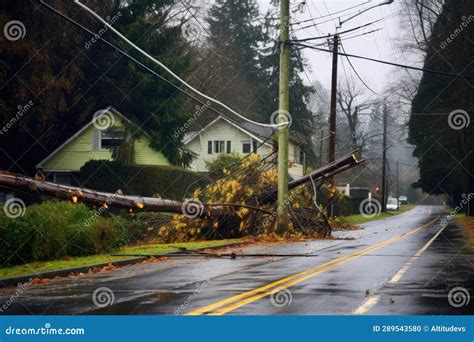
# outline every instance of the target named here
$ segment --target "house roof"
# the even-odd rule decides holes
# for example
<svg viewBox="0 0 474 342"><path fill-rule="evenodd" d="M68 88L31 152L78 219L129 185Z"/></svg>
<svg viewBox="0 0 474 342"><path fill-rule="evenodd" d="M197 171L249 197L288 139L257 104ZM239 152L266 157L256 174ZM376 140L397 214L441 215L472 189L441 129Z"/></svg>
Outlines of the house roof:
<svg viewBox="0 0 474 342"><path fill-rule="evenodd" d="M232 126L248 135L256 140L261 143L263 143L266 137L262 137L247 130L241 126L241 125L222 116L218 116L217 118L212 121L200 130L199 131L191 132L187 135L187 139L185 138L182 142L186 145L197 137L203 132L213 125L217 122L222 120L226 122ZM271 147L271 144L267 142L264 144Z"/></svg>
<svg viewBox="0 0 474 342"><path fill-rule="evenodd" d="M106 114L110 112L111 113L118 116L125 121L135 126L139 129L148 137L150 136L121 113L117 110L111 106L109 106L103 110L97 111L98 115L93 117L90 122L89 122L73 135L58 147L50 154L36 165L36 168L42 168L44 163L50 159L55 155L67 145L75 139L92 125L99 120L99 118Z"/></svg>
<svg viewBox="0 0 474 342"><path fill-rule="evenodd" d="M223 120L248 135L252 137L261 143L269 138L276 131L269 127L263 127L253 123L249 122L240 122L232 121L222 116L218 116L217 118L212 121L200 130L199 131L189 132L185 134L183 141L184 144L187 144L196 138L200 134L206 130L211 126L220 120ZM295 132L291 132L290 136L290 140L296 143L301 143L305 141L305 138ZM266 143L266 145L270 146L270 143Z"/></svg>

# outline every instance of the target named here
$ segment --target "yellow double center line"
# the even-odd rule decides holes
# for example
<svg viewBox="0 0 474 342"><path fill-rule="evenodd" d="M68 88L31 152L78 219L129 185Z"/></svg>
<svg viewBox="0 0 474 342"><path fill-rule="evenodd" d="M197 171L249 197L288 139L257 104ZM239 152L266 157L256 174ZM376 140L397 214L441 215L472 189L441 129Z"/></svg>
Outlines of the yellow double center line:
<svg viewBox="0 0 474 342"><path fill-rule="evenodd" d="M187 315L222 315L262 298L301 282L340 265L388 245L396 242L403 238L410 236L431 225L438 220L439 216L437 218L425 224L418 227L411 231L362 249L347 255L287 277L258 288L228 298L194 311L187 313Z"/></svg>

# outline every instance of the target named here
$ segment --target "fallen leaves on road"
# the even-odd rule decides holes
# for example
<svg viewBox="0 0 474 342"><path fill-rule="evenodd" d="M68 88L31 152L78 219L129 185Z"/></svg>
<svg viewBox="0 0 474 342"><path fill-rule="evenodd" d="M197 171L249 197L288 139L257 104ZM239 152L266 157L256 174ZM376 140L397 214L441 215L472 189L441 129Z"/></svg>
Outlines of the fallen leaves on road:
<svg viewBox="0 0 474 342"><path fill-rule="evenodd" d="M33 280L32 278L32 283L35 284L44 284L49 282L50 280L51 279L41 278L34 278Z"/></svg>

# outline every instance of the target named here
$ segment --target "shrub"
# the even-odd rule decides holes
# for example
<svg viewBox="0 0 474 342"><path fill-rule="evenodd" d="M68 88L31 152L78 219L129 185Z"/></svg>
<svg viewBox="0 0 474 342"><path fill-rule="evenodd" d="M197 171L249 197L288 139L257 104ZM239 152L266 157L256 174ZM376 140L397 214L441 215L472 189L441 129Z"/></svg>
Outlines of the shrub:
<svg viewBox="0 0 474 342"><path fill-rule="evenodd" d="M0 212L0 262L1 266L37 261L44 261L56 259L67 256L78 256L105 253L123 245L131 239L128 231L129 221L119 217L109 218L97 217L94 211L81 204L73 204L69 202L52 201L28 206L24 216L14 219L10 219Z"/></svg>
<svg viewBox="0 0 474 342"><path fill-rule="evenodd" d="M172 166L146 166L126 165L119 161L93 160L86 163L80 170L80 176L83 181L82 186L87 188L114 193L120 188L125 194L147 196L151 197L158 195L164 198L175 199L180 199L193 193L194 189L205 183L201 174L178 167Z"/></svg>
<svg viewBox="0 0 474 342"><path fill-rule="evenodd" d="M67 255L74 256L82 256L96 254L100 254L108 252L126 244L129 240L129 235L126 226L127 222L121 218L115 219L106 219L100 217L88 225L80 224L75 224L69 225L67 251ZM118 223L119 220L124 222Z"/></svg>
<svg viewBox="0 0 474 342"><path fill-rule="evenodd" d="M6 216L2 210L0 213L0 266L12 264L17 264L27 262L33 259L32 252L35 238L34 229L27 221L20 219L11 219Z"/></svg>
<svg viewBox="0 0 474 342"><path fill-rule="evenodd" d="M229 169L230 166L240 162L241 158L238 153L235 153L231 154L220 154L215 160L211 161L205 161L205 163L209 171L217 177L223 175L224 168L225 169Z"/></svg>

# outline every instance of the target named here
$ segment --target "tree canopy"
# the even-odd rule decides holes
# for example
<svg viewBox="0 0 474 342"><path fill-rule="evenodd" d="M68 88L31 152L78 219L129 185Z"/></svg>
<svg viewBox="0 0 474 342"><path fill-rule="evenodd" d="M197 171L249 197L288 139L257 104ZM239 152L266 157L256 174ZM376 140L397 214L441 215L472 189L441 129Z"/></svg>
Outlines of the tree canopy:
<svg viewBox="0 0 474 342"><path fill-rule="evenodd" d="M427 193L449 195L457 204L461 199L461 195L474 192L473 176L474 172L474 129L472 113L474 109L473 82L460 76L455 78L428 73L424 73L417 92L412 103L412 111L409 123L409 142L416 146L414 154L419 160L420 180L414 185L421 188ZM467 22L466 13L473 13L474 3L468 0L447 0L443 6L442 11L434 25L431 37L428 42L424 67L428 69L443 70L468 75L474 75L474 66L472 62L472 45L474 41L473 29Z"/></svg>

